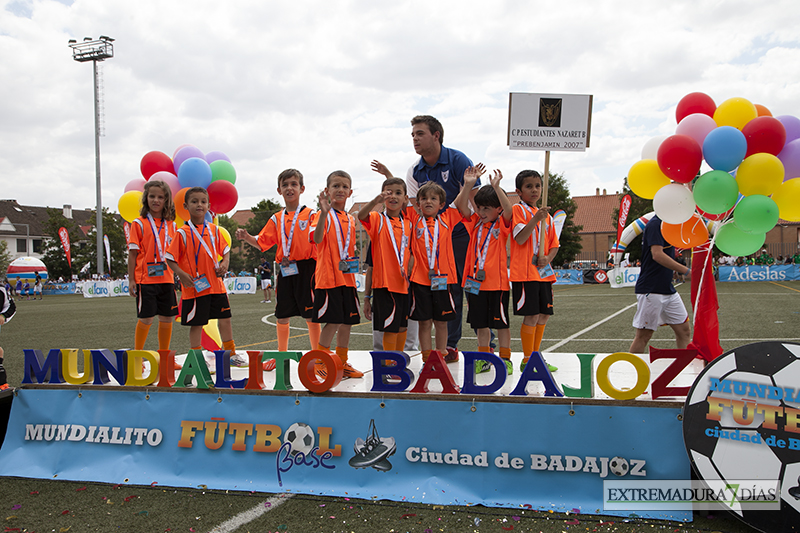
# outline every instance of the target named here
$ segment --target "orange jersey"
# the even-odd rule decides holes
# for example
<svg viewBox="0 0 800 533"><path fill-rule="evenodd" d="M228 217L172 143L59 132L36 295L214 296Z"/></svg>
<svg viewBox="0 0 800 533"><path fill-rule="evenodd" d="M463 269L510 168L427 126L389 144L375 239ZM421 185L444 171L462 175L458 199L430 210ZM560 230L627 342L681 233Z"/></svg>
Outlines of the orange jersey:
<svg viewBox="0 0 800 533"><path fill-rule="evenodd" d="M318 223L325 223L325 230L322 241L316 245L317 251L317 260L315 274L315 288L320 289L328 289L341 286L356 287L354 274L345 273L340 270L340 261L355 256L355 247L356 237L354 217L345 212L331 209L325 221L320 220L321 212L315 212L309 231L309 240L313 243L313 233ZM345 257L340 257L339 238L345 248ZM333 219L334 215L338 218L338 226ZM349 245L346 245L349 233Z"/></svg>
<svg viewBox="0 0 800 533"><path fill-rule="evenodd" d="M514 238L525 226L539 209L519 203L513 206L511 250L511 275L510 279L512 282L537 281L555 282L557 276L553 275L545 278L540 277L538 270L535 264L539 248L541 223L539 223L526 241L522 245L518 244ZM545 241L546 253L560 246L555 230L552 218L549 214L545 222Z"/></svg>
<svg viewBox="0 0 800 533"><path fill-rule="evenodd" d="M274 214L263 228L258 235L257 240L262 252L269 250L273 246L277 245L276 261L281 261L284 256L284 242L289 248L289 259L296 261L308 259L316 259L317 255L316 247L309 238L309 232L314 211L306 206L300 206L298 210L297 219L294 225L294 232L292 228L296 211L288 212L285 209ZM281 231L281 221L283 221L283 231Z"/></svg>
<svg viewBox="0 0 800 533"><path fill-rule="evenodd" d="M411 224L406 216L390 217L374 211L369 213L369 218L361 223L370 237L372 245L373 266L372 277L372 288L387 288L389 292L406 294L408 290L408 282L405 275L408 269L408 265L411 253L409 246L411 231ZM398 255L402 256L402 267L400 261Z"/></svg>
<svg viewBox="0 0 800 533"><path fill-rule="evenodd" d="M480 286L480 291L509 291L509 284L507 258L507 244L509 235L511 231L511 223L505 221L501 214L494 223L481 224L480 219L476 213L469 218L464 220L464 224L470 235L470 241L466 257L463 280L465 283L469 275L474 278L479 269L479 255L486 249L485 260L483 267L485 277Z"/></svg>
<svg viewBox="0 0 800 533"><path fill-rule="evenodd" d="M433 268L439 275L447 275L449 284L457 284L458 280L451 239L452 229L463 219L457 208L449 207L436 217L426 218L419 215L410 205L406 210L411 220L412 228L411 248L414 259L414 266L412 271L411 280L417 284L430 286L428 250L430 248L432 254L437 219L439 230L437 252L433 258Z"/></svg>
<svg viewBox="0 0 800 533"><path fill-rule="evenodd" d="M168 250L167 257L175 262L194 279L204 274L211 287L199 293L192 287L182 287L182 299L190 299L211 294L225 294L226 290L222 280L216 274L217 261L211 258L203 245L191 229L188 223L177 230L176 236ZM223 256L231 250L216 225L208 223L196 229L210 251L218 256Z"/></svg>
<svg viewBox="0 0 800 533"><path fill-rule="evenodd" d="M148 276L148 264L153 265L164 262L167 251L176 234L176 226L174 221L168 221L161 219L154 219L155 230L147 217L137 217L130 226L130 241L128 245L128 250L138 250L136 261L133 284L151 284L174 283L174 278L171 269L164 263L164 273L159 276ZM158 243L161 243L161 253L159 253Z"/></svg>

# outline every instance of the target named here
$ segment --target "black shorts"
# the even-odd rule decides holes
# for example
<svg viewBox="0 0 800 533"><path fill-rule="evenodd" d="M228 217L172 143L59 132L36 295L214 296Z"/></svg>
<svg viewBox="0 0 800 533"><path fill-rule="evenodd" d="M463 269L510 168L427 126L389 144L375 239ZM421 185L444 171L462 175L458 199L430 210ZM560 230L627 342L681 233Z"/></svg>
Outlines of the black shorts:
<svg viewBox="0 0 800 533"><path fill-rule="evenodd" d="M342 286L326 289L315 289L314 304L313 322L320 323L343 324L354 325L360 323L360 311L357 293L355 287Z"/></svg>
<svg viewBox="0 0 800 533"><path fill-rule="evenodd" d="M372 294L373 329L377 331L395 333L408 326L409 302L410 299L408 294L390 292L387 288L375 288Z"/></svg>
<svg viewBox="0 0 800 533"><path fill-rule="evenodd" d="M525 282L512 282L513 304L513 311L516 316L531 316L541 314L554 315L553 303L552 282L530 281Z"/></svg>
<svg viewBox="0 0 800 533"><path fill-rule="evenodd" d="M411 302L410 317L412 320L423 321L429 320L440 321L448 321L455 320L457 316L454 310L455 306L451 293L451 288L458 287L452 284L448 286L448 291L432 291L430 285L422 285L411 281Z"/></svg>
<svg viewBox="0 0 800 533"><path fill-rule="evenodd" d="M183 299L181 306L181 321L182 325L191 326L202 326L207 324L210 319L220 319L231 318L231 310L227 294L222 294L213 294L197 297L193 299Z"/></svg>
<svg viewBox="0 0 800 533"><path fill-rule="evenodd" d="M178 315L178 308L177 297L172 283L164 283L162 284L137 284L136 304L138 318L150 318L157 315L170 317Z"/></svg>
<svg viewBox="0 0 800 533"><path fill-rule="evenodd" d="M298 274L286 277L282 276L279 271L277 276L275 317L280 319L300 316L306 319L312 319L314 311L314 274L317 260L311 259L296 261L298 269Z"/></svg>
<svg viewBox="0 0 800 533"><path fill-rule="evenodd" d="M480 291L478 295L467 293L469 307L467 321L473 329L489 328L494 329L509 329L509 317L508 313L509 299L509 291Z"/></svg>

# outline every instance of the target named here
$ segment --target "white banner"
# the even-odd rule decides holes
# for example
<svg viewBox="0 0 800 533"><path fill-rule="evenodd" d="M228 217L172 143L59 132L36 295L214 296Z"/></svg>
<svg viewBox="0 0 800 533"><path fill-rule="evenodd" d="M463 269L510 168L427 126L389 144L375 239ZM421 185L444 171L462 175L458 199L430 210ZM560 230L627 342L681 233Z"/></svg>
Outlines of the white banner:
<svg viewBox="0 0 800 533"><path fill-rule="evenodd" d="M635 285L640 273L641 267L627 267L625 268L616 268L607 272L610 285L611 283L612 288L631 287Z"/></svg>
<svg viewBox="0 0 800 533"><path fill-rule="evenodd" d="M256 277L231 277L223 279L227 294L256 294Z"/></svg>
<svg viewBox="0 0 800 533"><path fill-rule="evenodd" d="M110 281L98 280L86 281L79 285L80 290L85 298L111 297L120 296L128 296L128 284L127 280L114 280Z"/></svg>

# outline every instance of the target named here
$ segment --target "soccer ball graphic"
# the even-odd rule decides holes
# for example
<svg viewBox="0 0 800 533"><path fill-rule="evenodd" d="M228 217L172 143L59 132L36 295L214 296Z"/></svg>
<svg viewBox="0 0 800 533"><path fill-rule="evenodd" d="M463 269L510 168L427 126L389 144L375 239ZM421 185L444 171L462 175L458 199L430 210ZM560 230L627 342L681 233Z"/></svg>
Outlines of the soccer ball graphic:
<svg viewBox="0 0 800 533"><path fill-rule="evenodd" d="M626 459L616 456L611 459L609 463L609 467L611 472L615 475L620 477L624 476L628 473L629 469L629 465Z"/></svg>
<svg viewBox="0 0 800 533"><path fill-rule="evenodd" d="M770 438L777 439L798 438L797 434L785 433L783 416L777 416L779 430L764 427L764 412L748 413L748 424L736 423L730 408L724 407L720 420L708 420L709 404L707 400L712 394L718 398L761 403L786 408L798 408L797 402L757 397L748 384L747 391L731 386L731 392L710 391L711 378L749 384L797 390L797 385L800 381L800 344L784 342L762 342L739 347L721 356L708 365L694 383L685 403L683 427L684 440L693 468L702 480L781 480L781 509L772 511L743 509L736 504L730 510L743 521L759 530L774 532L792 531L800 521L800 502L790 491L794 486L800 472L800 450L770 446L765 442ZM722 431L734 434L738 430L738 439L709 436Z"/></svg>
<svg viewBox="0 0 800 533"><path fill-rule="evenodd" d="M300 452L306 455L314 448L315 442L315 435L311 427L304 423L297 422L291 425L285 434L284 441L291 444L291 455L293 456Z"/></svg>

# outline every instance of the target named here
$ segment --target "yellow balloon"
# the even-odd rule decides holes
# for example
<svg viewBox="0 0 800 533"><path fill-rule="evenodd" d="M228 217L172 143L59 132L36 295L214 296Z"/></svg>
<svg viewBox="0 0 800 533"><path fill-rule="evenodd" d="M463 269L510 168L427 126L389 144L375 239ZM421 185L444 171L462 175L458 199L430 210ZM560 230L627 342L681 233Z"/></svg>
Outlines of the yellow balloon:
<svg viewBox="0 0 800 533"><path fill-rule="evenodd" d="M179 216L178 216L176 212L174 223L175 221L176 227L177 230L185 224L185 220L184 220Z"/></svg>
<svg viewBox="0 0 800 533"><path fill-rule="evenodd" d="M656 160L650 159L643 159L634 164L629 171L628 176L628 185L634 194L645 199L653 199L657 191L666 185L670 184L671 180L661 171Z"/></svg>
<svg viewBox="0 0 800 533"><path fill-rule="evenodd" d="M142 199L143 193L140 191L128 191L121 196L118 203L118 209L120 214L124 220L130 223L138 217L140 213L142 205Z"/></svg>
<svg viewBox="0 0 800 533"><path fill-rule="evenodd" d="M776 190L772 196L772 198L779 207L779 215L782 219L795 222L800 221L800 178L793 178L781 184Z"/></svg>
<svg viewBox="0 0 800 533"><path fill-rule="evenodd" d="M756 194L768 196L774 193L784 180L784 169L783 164L776 156L766 153L758 153L745 158L738 168L736 178L740 193L745 196Z"/></svg>
<svg viewBox="0 0 800 533"><path fill-rule="evenodd" d="M231 236L228 230L222 226L218 226L221 234L223 238L230 247L232 241Z"/></svg>
<svg viewBox="0 0 800 533"><path fill-rule="evenodd" d="M741 130L750 121L758 117L758 110L754 104L744 98L736 97L722 102L715 110L713 118L718 126L731 126Z"/></svg>

